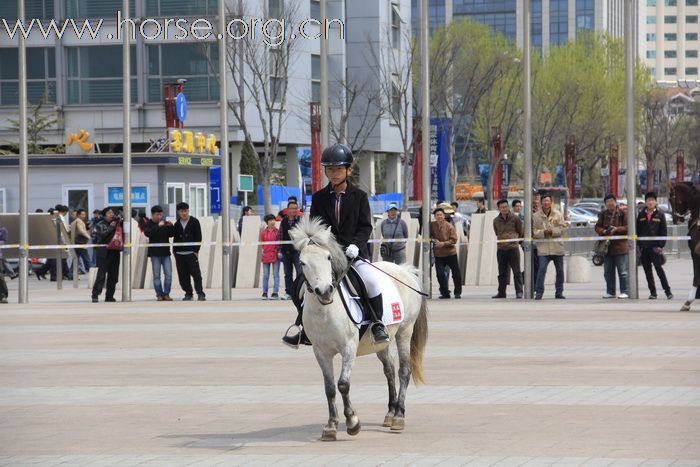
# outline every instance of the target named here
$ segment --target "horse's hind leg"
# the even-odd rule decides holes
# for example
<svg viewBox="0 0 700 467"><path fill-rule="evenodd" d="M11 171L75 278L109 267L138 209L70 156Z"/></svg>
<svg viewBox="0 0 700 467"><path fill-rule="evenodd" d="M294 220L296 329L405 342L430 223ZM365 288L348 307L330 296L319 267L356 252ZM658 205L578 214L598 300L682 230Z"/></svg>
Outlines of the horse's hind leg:
<svg viewBox="0 0 700 467"><path fill-rule="evenodd" d="M376 354L381 362L382 362L384 373L387 379L389 395L388 398L388 411L385 417L383 424L384 427L392 427L393 421L396 411L397 400L396 389L396 376L395 367L391 356L389 346Z"/></svg>
<svg viewBox="0 0 700 467"><path fill-rule="evenodd" d="M404 429L405 405L406 392L411 379L410 352L411 333L406 332L397 333L396 338L399 360L399 390L395 414L390 430L399 431Z"/></svg>
<svg viewBox="0 0 700 467"><path fill-rule="evenodd" d="M335 402L336 390L334 380L333 355L325 355L315 349L315 354L318 362L321 368L324 380L324 386L328 404L329 414L328 424L323 429L321 441L335 441L336 437L338 422L338 416Z"/></svg>
<svg viewBox="0 0 700 467"><path fill-rule="evenodd" d="M342 353L342 367L338 383L338 388L342 396L344 405L344 413L346 420L347 433L352 436L356 435L360 432L361 426L359 419L353 408L349 397L350 383L350 376L356 352L356 348L349 347Z"/></svg>

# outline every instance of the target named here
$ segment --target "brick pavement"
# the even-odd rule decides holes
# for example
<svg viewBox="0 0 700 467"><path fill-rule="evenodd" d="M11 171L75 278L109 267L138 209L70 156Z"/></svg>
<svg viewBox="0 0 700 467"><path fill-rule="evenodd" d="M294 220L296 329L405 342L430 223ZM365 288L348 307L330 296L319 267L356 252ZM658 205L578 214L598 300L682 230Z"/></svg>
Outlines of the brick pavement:
<svg viewBox="0 0 700 467"><path fill-rule="evenodd" d="M255 290L234 291L235 303L155 303L148 292L135 291L133 304L90 304L86 289L51 291L47 283L32 283L32 304L0 306L0 465L335 465L370 466L435 465L506 466L527 465L644 466L700 465L700 313L676 312L688 288L674 287L678 300L601 301L602 269L593 270L594 283L566 287L567 302L490 301L491 288L467 287L462 301L433 301L430 306L430 336L425 363L428 385L408 389L406 431L397 435L381 427L387 399L379 361L370 356L358 360L353 373L351 394L364 428L354 439L340 431L336 444L317 441L327 414L320 373L309 348L295 352L280 345L278 339L293 315L287 302L258 302ZM669 261L671 284L684 284L690 271L687 261Z"/></svg>

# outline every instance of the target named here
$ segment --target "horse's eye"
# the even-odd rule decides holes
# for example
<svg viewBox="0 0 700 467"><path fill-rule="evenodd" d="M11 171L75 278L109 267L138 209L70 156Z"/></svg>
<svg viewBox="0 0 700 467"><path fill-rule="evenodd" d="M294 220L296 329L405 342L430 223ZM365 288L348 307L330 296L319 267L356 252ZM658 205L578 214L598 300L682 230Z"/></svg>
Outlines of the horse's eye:
<svg viewBox="0 0 700 467"><path fill-rule="evenodd" d="M300 262L300 263L302 267L306 266L306 263L302 262Z"/></svg>
<svg viewBox="0 0 700 467"><path fill-rule="evenodd" d="M327 259L330 261L331 261L331 256L329 255Z"/></svg>

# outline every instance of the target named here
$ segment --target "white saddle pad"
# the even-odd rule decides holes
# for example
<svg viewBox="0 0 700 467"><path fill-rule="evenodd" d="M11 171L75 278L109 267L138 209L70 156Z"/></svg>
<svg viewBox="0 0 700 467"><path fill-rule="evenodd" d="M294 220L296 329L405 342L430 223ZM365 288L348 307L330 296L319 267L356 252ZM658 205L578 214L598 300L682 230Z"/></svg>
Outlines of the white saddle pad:
<svg viewBox="0 0 700 467"><path fill-rule="evenodd" d="M387 326L400 323L403 321L405 313L404 305L397 289L392 279L382 273L380 288L382 290L383 306L382 322ZM359 323L358 327L371 322L370 320L363 320L363 316L361 307L359 303L361 299L352 295L343 280L340 287L343 298L349 309L354 322Z"/></svg>

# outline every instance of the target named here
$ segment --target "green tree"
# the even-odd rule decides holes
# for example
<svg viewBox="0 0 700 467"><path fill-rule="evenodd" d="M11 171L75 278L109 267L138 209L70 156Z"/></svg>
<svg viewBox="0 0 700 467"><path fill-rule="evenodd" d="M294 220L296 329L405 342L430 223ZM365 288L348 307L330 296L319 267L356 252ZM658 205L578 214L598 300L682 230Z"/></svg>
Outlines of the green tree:
<svg viewBox="0 0 700 467"><path fill-rule="evenodd" d="M27 148L29 154L50 154L65 153L65 145L49 146L42 145L46 140L45 133L55 128L63 120L54 112L45 112L44 107L48 100L48 89L37 104L31 107L27 121ZM12 141L7 144L10 150L0 150L5 154L19 154L19 143ZM20 124L18 119L7 119L10 123L10 129L18 135Z"/></svg>

